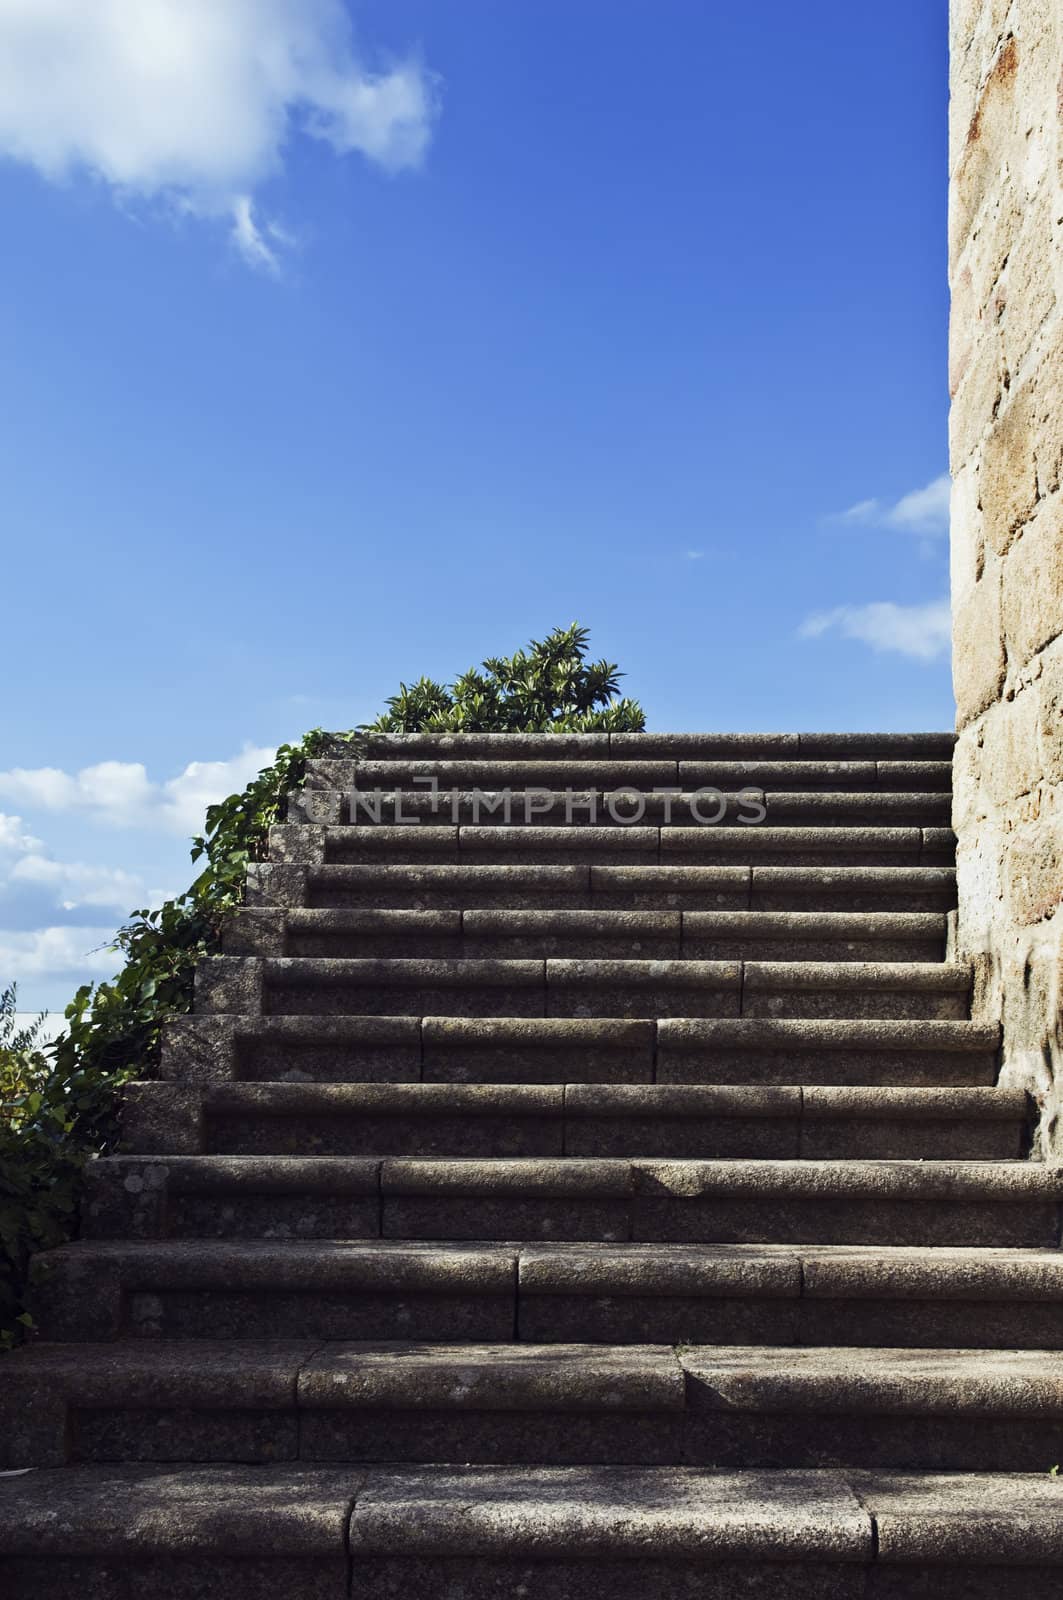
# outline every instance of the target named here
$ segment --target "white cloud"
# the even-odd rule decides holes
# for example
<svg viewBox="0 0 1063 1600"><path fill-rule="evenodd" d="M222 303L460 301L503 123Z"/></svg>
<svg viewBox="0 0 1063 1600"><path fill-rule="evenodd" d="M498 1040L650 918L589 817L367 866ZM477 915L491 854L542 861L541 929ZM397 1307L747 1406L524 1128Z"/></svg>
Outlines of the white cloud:
<svg viewBox="0 0 1063 1600"><path fill-rule="evenodd" d="M699 549L687 549L684 553L684 558L689 561L698 561L704 558L705 552Z"/></svg>
<svg viewBox="0 0 1063 1600"><path fill-rule="evenodd" d="M40 841L24 831L21 817L0 813L0 851L20 854L41 848Z"/></svg>
<svg viewBox="0 0 1063 1600"><path fill-rule="evenodd" d="M951 481L949 474L943 474L923 488L909 492L891 507L885 519L888 526L923 534L938 533L947 534L949 529Z"/></svg>
<svg viewBox="0 0 1063 1600"><path fill-rule="evenodd" d="M229 218L235 245L250 264L276 271L283 230L257 220L253 196L262 183L282 170L287 143L296 131L328 145L339 156L357 153L389 173L421 163L438 109L434 76L413 56L373 73L359 60L344 0L13 0L0 0L0 154L33 167L51 182L86 174L110 187L123 200L159 201L196 216Z"/></svg>
<svg viewBox="0 0 1063 1600"><path fill-rule="evenodd" d="M807 638L819 637L830 631L838 631L843 637L861 641L877 651L898 653L927 663L948 654L951 640L951 616L948 599L934 602L906 606L888 602L877 602L859 606L843 606L810 616L799 626L799 636Z"/></svg>
<svg viewBox="0 0 1063 1600"><path fill-rule="evenodd" d="M261 769L275 760L276 748L247 746L240 754L226 761L192 762L176 777L167 781L161 789L161 809L166 825L171 831L184 834L202 831L206 808L245 786Z"/></svg>
<svg viewBox="0 0 1063 1600"><path fill-rule="evenodd" d="M923 535L942 535L948 533L951 480L946 472L924 487L909 492L892 504L876 498L862 500L830 519L841 523L887 527Z"/></svg>
<svg viewBox="0 0 1063 1600"><path fill-rule="evenodd" d="M61 978L68 975L79 982L89 977L111 977L121 963L121 957L104 947L114 940L114 927L72 927L56 926L25 932L0 930L0 971L4 982Z"/></svg>
<svg viewBox="0 0 1063 1600"><path fill-rule="evenodd" d="M275 752L271 747L248 747L227 761L192 762L180 774L160 784L150 779L142 763L104 761L71 774L57 768L15 769L0 772L0 797L49 812L78 812L115 826L157 826L184 836L202 830L206 806L243 787L259 770L273 760Z"/></svg>
<svg viewBox="0 0 1063 1600"><path fill-rule="evenodd" d="M30 884L47 890L55 896L56 905L67 912L82 906L106 907L117 910L124 916L145 900L145 886L142 878L118 868L98 867L76 862L62 862L35 852L22 856L12 867L7 879L8 884Z"/></svg>

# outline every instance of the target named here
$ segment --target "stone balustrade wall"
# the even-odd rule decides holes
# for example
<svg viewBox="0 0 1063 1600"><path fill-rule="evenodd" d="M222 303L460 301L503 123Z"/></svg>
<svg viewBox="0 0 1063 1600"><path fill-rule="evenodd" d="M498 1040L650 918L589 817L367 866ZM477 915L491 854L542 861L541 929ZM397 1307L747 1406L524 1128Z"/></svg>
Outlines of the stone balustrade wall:
<svg viewBox="0 0 1063 1600"><path fill-rule="evenodd" d="M1030 1088L1042 1108L1039 1147L1046 1156L1063 1159L1063 492L1063 181L1063 6L1059 0L951 0L951 63L949 268L953 299L950 344L953 638L958 737L954 817L958 839L959 903L957 953L977 963L976 1014L1003 1021L1005 1081Z"/></svg>

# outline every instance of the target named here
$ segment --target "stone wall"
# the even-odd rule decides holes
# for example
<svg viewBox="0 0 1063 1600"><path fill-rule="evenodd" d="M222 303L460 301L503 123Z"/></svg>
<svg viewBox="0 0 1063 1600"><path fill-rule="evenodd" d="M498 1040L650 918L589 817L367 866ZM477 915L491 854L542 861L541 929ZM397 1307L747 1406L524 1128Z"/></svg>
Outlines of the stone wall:
<svg viewBox="0 0 1063 1600"><path fill-rule="evenodd" d="M1060 0L951 0L950 277L953 297L950 344L953 634L957 724L955 823L959 841L958 954L977 963L976 1012L1004 1022L1004 1080L1029 1087L1041 1105L1040 1149L1063 1160L1063 495L1060 484L1063 459L1063 5Z"/></svg>

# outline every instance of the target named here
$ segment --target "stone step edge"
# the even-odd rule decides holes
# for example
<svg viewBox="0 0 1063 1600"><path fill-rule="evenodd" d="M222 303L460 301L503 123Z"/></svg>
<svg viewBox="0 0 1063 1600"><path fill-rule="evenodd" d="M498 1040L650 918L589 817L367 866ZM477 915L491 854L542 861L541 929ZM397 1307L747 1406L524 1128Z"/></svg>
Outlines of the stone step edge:
<svg viewBox="0 0 1063 1600"><path fill-rule="evenodd" d="M999 1023L862 1019L684 1019L462 1018L430 1016L366 1017L256 1016L231 1014L196 1014L171 1020L164 1028L159 1077L167 1082L201 1085L239 1081L239 1053L248 1043L401 1046L412 1052L411 1067L423 1071L429 1050L515 1047L606 1046L642 1052L654 1072L662 1048L678 1054L701 1054L707 1050L829 1052L862 1051L995 1055L999 1049L1001 1031Z"/></svg>
<svg viewBox="0 0 1063 1600"><path fill-rule="evenodd" d="M948 826L952 813L952 791L876 790L853 792L834 790L767 790L751 786L732 793L707 784L698 790L658 789L647 792L628 785L612 790L478 789L431 792L411 790L301 788L288 794L282 827L378 828L398 826L480 828L521 832L531 827L562 827L567 831L652 829L665 837L684 831L756 833L798 827L835 831L844 826L870 829Z"/></svg>
<svg viewBox="0 0 1063 1600"><path fill-rule="evenodd" d="M681 954L686 939L733 938L739 941L821 940L828 947L827 960L835 944L918 943L938 942L943 953L947 934L947 915L944 911L863 913L742 910L726 911L670 909L526 909L502 908L430 910L391 908L277 908L244 905L230 914L223 930L223 954L285 957L290 936L308 933L341 937L354 935L439 936L457 940L530 939L550 937L638 939L652 936L673 941L676 954Z"/></svg>
<svg viewBox="0 0 1063 1600"><path fill-rule="evenodd" d="M1063 1565L1063 1484L1046 1475L800 1470L725 1472L688 1468L335 1468L213 1467L51 1469L0 1479L0 1553L31 1560L15 1600L33 1593L31 1567L55 1558L203 1562L204 1575L238 1572L242 1560L315 1559L333 1573L339 1595L365 1565L383 1562L398 1582L405 1562L468 1557L516 1574L536 1563L570 1562L586 1575L584 1593L596 1594L603 1564L694 1565L806 1563L830 1567L980 1568Z"/></svg>
<svg viewBox="0 0 1063 1600"><path fill-rule="evenodd" d="M671 1298L695 1295L729 1299L826 1300L853 1297L872 1300L1049 1303L1063 1302L1063 1254L1055 1247L936 1246L808 1244L542 1243L369 1240L170 1241L124 1239L115 1241L81 1240L56 1247L34 1258L34 1279L61 1287L67 1278L74 1311L81 1311L88 1284L105 1299L118 1297L125 1285L149 1290L170 1287L271 1292L279 1288L308 1292L363 1291L435 1294L483 1294L512 1299L540 1296Z"/></svg>
<svg viewBox="0 0 1063 1600"><path fill-rule="evenodd" d="M161 1208L167 1194L232 1192L455 1197L642 1199L666 1198L681 1202L721 1197L765 1201L858 1199L1019 1204L1063 1202L1063 1167L1023 1160L836 1159L596 1157L370 1157L141 1154L98 1156L85 1171L92 1187L112 1183L135 1200Z"/></svg>
<svg viewBox="0 0 1063 1600"><path fill-rule="evenodd" d="M371 824L367 826L311 823L279 823L270 826L269 859L275 863L302 866L330 865L334 851L369 845L376 852L394 851L395 864L411 864L427 851L452 851L454 862L482 860L484 852L607 850L653 857L651 865L664 865L685 853L709 850L734 855L739 865L752 865L741 858L770 852L789 856L806 852L839 855L850 851L869 856L900 852L911 856L914 867L922 857L953 856L956 838L949 826L801 826L777 827L539 826L407 825ZM928 860L927 865L951 865L951 859L944 863Z"/></svg>
<svg viewBox="0 0 1063 1600"><path fill-rule="evenodd" d="M501 754L481 758L321 757L309 759L304 778L305 787L348 790L363 786L431 792L433 783L440 789L474 788L560 787L578 789L642 788L647 792L655 786L712 786L736 793L751 788L806 792L946 792L952 789L952 762L941 757L904 760L870 757L819 759L797 756L755 757L744 760L722 758L556 757L522 759Z"/></svg>
<svg viewBox="0 0 1063 1600"><path fill-rule="evenodd" d="M466 1413L479 1411L564 1414L774 1415L1063 1420L1063 1352L1031 1349L998 1353L980 1350L753 1346L427 1343L244 1339L223 1341L126 1341L113 1344L38 1344L16 1351L5 1362L0 1404L0 1468L61 1465L66 1460L70 1412L81 1410L329 1412L340 1411Z"/></svg>
<svg viewBox="0 0 1063 1600"><path fill-rule="evenodd" d="M267 861L248 864L249 884L281 874L304 883L359 882L378 884L392 880L420 882L495 883L517 887L537 882L578 887L601 892L653 884L681 888L685 883L697 888L877 888L895 890L900 887L916 890L928 886L955 889L955 867L909 865L905 866L822 866L788 867L768 866L566 865L486 864L473 861L434 863L331 863L302 867Z"/></svg>
<svg viewBox="0 0 1063 1600"><path fill-rule="evenodd" d="M122 1151L128 1154L189 1155L206 1152L207 1119L228 1117L292 1119L392 1118L402 1121L446 1117L501 1119L510 1127L521 1119L544 1119L577 1126L581 1121L775 1119L801 1125L826 1121L850 1123L947 1123L951 1129L972 1123L1011 1123L1018 1132L1031 1118L1031 1103L1022 1089L1001 1087L857 1087L788 1085L550 1084L354 1083L350 1084L238 1083L197 1086L149 1081L130 1081L123 1090Z"/></svg>
<svg viewBox="0 0 1063 1600"><path fill-rule="evenodd" d="M352 958L219 955L203 958L197 965L194 983L195 1009L198 1014L260 1014L264 1009L267 987L336 985L368 988L540 990L544 992L615 987L650 991L672 988L725 991L741 996L751 991L966 993L972 984L971 964L954 962L880 962L718 961L689 958L636 960L545 958Z"/></svg>
<svg viewBox="0 0 1063 1600"><path fill-rule="evenodd" d="M668 759L687 749L696 751L698 758L725 752L743 756L755 748L768 752L770 757L801 754L820 759L851 759L864 749L884 758L951 759L957 739L953 731L886 732L855 731L818 733L669 732L659 733L464 733L372 734L364 741L363 752L384 757L419 755L433 760L437 755L470 754L476 750L508 756L524 753L535 756L600 756L604 754L656 758L656 752L666 752ZM350 744L337 734L327 754L350 757Z"/></svg>
<svg viewBox="0 0 1063 1600"><path fill-rule="evenodd" d="M953 804L951 790L781 790L749 785L734 792L706 784L695 790L658 786L647 791L630 784L611 789L551 789L533 785L521 790L515 787L454 789L303 787L287 795L284 826L320 826L463 825L464 813L472 812L471 826L529 826L539 817L548 827L555 812L565 815L565 826L638 826L644 817L648 827L722 827L734 823L747 828L772 827L773 819L806 818L812 826L818 817L872 815L880 826L887 819L921 814L927 825L949 819Z"/></svg>

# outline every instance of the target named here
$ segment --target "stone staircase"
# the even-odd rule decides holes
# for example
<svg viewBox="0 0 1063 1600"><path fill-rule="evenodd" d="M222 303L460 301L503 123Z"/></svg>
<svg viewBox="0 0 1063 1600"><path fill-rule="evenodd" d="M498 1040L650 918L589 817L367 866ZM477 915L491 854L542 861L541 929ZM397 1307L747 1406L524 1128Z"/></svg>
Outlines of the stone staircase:
<svg viewBox="0 0 1063 1600"><path fill-rule="evenodd" d="M0 1595L125 1600L138 1595L410 1600L722 1600L726 1597L1063 1597L1063 1491L1049 1470L1063 1458L1063 1171L1029 1161L1030 1108L997 1082L998 1031L969 1021L971 973L947 958L954 883L949 735L380 736L364 761L315 761L215 958L197 976L196 1014L169 1029L160 1080L131 1086L123 1153L94 1164L80 1241L37 1258L35 1304L42 1339L0 1365Z"/></svg>

